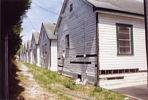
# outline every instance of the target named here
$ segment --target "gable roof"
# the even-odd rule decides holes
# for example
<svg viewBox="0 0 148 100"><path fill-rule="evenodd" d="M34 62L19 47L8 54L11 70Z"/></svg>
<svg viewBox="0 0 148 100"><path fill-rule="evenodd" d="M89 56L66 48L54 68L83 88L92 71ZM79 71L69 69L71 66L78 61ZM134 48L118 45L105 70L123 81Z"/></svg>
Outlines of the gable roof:
<svg viewBox="0 0 148 100"><path fill-rule="evenodd" d="M39 37L39 33L37 32L33 32L32 35L32 37L34 37L36 45L37 43L38 45Z"/></svg>
<svg viewBox="0 0 148 100"><path fill-rule="evenodd" d="M141 16L144 17L144 7L143 2L141 2L134 0L118 0L120 1L116 0L83 0L85 1L93 6L93 10L94 12L98 10L103 11L114 12L128 14L137 16ZM64 11L65 11L68 0L64 0L60 14L58 20L56 27L55 31L56 30L57 30L59 26L63 16Z"/></svg>
<svg viewBox="0 0 148 100"><path fill-rule="evenodd" d="M144 7L143 2L141 2L134 0L119 0L121 1L115 0L85 0L94 6L95 7L94 11L97 10L110 10L108 11L113 10L114 12L118 11L119 13L119 11L123 12L127 14L139 15L140 16L144 15Z"/></svg>
<svg viewBox="0 0 148 100"><path fill-rule="evenodd" d="M49 39L57 39L57 35L54 34L55 29L56 25L55 23L44 23L42 24L46 32Z"/></svg>

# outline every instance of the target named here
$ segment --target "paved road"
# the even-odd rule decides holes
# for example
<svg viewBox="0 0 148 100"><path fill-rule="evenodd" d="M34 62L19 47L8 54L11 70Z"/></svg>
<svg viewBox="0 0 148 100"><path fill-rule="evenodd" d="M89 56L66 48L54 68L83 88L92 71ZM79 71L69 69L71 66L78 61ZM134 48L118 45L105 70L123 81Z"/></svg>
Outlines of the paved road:
<svg viewBox="0 0 148 100"><path fill-rule="evenodd" d="M146 83L145 85L141 85L129 87L120 88L116 89L112 89L112 91L118 92L129 96L132 97L137 98L139 100L148 100L148 89Z"/></svg>

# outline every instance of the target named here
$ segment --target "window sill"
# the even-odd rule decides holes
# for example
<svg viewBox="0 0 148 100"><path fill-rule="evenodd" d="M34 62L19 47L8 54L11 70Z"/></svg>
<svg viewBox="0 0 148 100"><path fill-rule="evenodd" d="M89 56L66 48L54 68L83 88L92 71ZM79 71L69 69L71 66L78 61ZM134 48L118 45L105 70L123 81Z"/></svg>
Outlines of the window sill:
<svg viewBox="0 0 148 100"><path fill-rule="evenodd" d="M117 56L134 56L134 54L117 54Z"/></svg>

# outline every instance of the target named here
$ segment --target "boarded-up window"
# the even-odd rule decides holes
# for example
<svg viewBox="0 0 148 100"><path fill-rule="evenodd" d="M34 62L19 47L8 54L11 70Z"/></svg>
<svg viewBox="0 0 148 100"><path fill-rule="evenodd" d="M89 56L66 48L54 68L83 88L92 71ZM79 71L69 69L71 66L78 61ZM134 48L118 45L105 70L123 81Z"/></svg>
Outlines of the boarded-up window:
<svg viewBox="0 0 148 100"><path fill-rule="evenodd" d="M118 52L116 53L121 54L133 54L133 36L132 29L132 25L118 24L117 25L117 48Z"/></svg>
<svg viewBox="0 0 148 100"><path fill-rule="evenodd" d="M65 40L65 44L66 48L69 48L69 35L70 34L66 35Z"/></svg>

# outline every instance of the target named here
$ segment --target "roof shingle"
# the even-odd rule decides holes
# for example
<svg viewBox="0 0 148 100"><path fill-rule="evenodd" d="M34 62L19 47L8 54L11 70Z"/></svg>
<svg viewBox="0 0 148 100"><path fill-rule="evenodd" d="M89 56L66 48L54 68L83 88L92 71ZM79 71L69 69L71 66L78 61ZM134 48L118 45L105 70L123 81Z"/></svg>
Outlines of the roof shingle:
<svg viewBox="0 0 148 100"><path fill-rule="evenodd" d="M38 44L39 38L39 33L37 32L33 32L32 34L35 40L35 43Z"/></svg>
<svg viewBox="0 0 148 100"><path fill-rule="evenodd" d="M143 2L141 2L134 0L87 0L89 3L96 7L104 8L109 9L121 11L133 13L138 14L144 14L144 7Z"/></svg>
<svg viewBox="0 0 148 100"><path fill-rule="evenodd" d="M54 34L55 29L56 25L55 23L43 23L43 25L47 34L48 38L51 39L57 39L57 35Z"/></svg>

